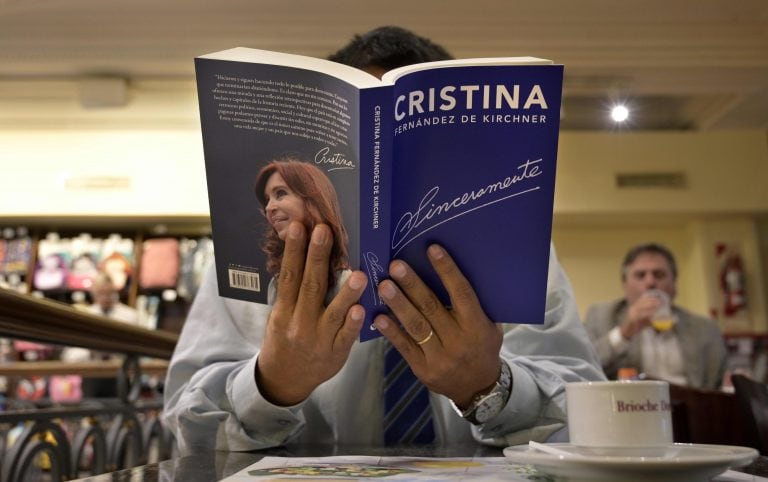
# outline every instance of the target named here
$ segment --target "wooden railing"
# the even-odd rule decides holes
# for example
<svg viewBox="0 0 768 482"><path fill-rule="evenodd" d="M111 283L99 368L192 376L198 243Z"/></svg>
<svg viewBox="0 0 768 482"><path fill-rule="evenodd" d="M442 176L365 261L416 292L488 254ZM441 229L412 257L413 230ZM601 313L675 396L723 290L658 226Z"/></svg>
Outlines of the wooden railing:
<svg viewBox="0 0 768 482"><path fill-rule="evenodd" d="M0 336L85 348L165 359L170 359L177 340L176 334L159 330L150 330L115 321L105 317L81 311L62 303L20 294L12 291L0 289Z"/></svg>
<svg viewBox="0 0 768 482"><path fill-rule="evenodd" d="M86 378L114 378L123 367L123 363L118 360L94 360L79 362L44 361L29 361L0 364L0 376L13 377L47 376L76 374ZM149 360L139 360L139 366L142 374L157 376L164 376L168 367L168 361L164 360L151 359Z"/></svg>
<svg viewBox="0 0 768 482"><path fill-rule="evenodd" d="M152 459L161 460L171 456L172 440L160 421L163 401L158 393L150 396L140 393L142 374L163 376L177 340L177 334L141 328L75 309L68 305L0 289L0 336L50 344L79 347L120 355L122 359L83 362L70 364L54 361L0 363L0 376L15 377L36 375L43 376L73 374L88 378L115 378L119 397L107 399L86 399L78 404L36 406L28 402L0 413L0 482L31 482L37 480L61 481L142 464Z"/></svg>

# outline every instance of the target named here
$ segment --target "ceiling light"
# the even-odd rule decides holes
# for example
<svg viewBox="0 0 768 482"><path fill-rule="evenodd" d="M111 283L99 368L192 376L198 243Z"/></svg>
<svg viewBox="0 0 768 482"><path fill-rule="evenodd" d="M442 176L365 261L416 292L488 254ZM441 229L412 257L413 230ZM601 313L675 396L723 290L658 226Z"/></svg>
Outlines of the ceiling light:
<svg viewBox="0 0 768 482"><path fill-rule="evenodd" d="M622 122L626 120L629 116L629 112L627 108L623 105L617 105L612 108L611 115L612 119L617 122Z"/></svg>

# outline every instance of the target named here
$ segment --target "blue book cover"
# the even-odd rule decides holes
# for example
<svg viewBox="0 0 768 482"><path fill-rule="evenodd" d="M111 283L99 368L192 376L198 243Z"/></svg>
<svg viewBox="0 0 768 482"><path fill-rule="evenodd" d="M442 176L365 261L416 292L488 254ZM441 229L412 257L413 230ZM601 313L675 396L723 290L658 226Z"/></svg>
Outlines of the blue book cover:
<svg viewBox="0 0 768 482"><path fill-rule="evenodd" d="M220 296L267 304L274 295L273 277L279 272L280 234L291 212L269 205L270 191L282 183L297 191L310 214L333 227L335 244L331 282L350 269L361 269L370 281L359 302L367 309L361 341L379 336L370 324L375 316L387 309L376 293L377 283L386 278L389 261L397 257L410 263L447 305L451 303L424 255L427 246L434 241L447 247L475 288L489 317L498 322L543 323L551 226L563 67L535 58L478 59L437 62L394 70L380 79L356 69L320 59L245 48L237 48L198 57L195 62L213 238Z"/></svg>

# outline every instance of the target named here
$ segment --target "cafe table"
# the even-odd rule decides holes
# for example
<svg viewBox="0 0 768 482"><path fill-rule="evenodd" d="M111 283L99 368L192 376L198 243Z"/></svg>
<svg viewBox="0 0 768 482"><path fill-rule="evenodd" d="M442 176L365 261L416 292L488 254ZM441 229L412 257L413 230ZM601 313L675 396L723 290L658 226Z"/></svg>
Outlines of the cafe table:
<svg viewBox="0 0 768 482"><path fill-rule="evenodd" d="M394 447L334 446L333 445L311 446L288 446L254 452L230 452L218 451L186 456L123 470L77 479L83 482L206 482L217 481L234 474L268 456L283 457L315 457L357 455L390 456L397 457L433 457L437 458L460 457L503 457L502 448L477 445L458 445L449 447L421 446ZM733 470L739 473L738 481L762 480L753 478L749 474L768 478L768 457L760 456L750 465Z"/></svg>

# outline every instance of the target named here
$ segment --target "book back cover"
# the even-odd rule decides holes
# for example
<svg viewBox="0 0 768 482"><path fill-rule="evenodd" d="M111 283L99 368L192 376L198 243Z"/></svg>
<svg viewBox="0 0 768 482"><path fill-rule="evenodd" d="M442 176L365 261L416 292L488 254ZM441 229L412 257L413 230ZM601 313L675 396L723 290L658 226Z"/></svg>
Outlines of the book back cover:
<svg viewBox="0 0 768 482"><path fill-rule="evenodd" d="M289 189L302 199L316 221L333 224L335 238L342 249L336 259L339 267L336 279L341 278L346 269L359 267L360 219L360 141L359 110L360 90L349 83L317 71L288 66L202 57L196 59L196 71L216 266L220 296L263 303L268 302L269 285L279 270L281 255L279 235L290 219L290 212L283 207L271 214L266 202L283 194L277 192L265 193L266 183L278 171Z"/></svg>

